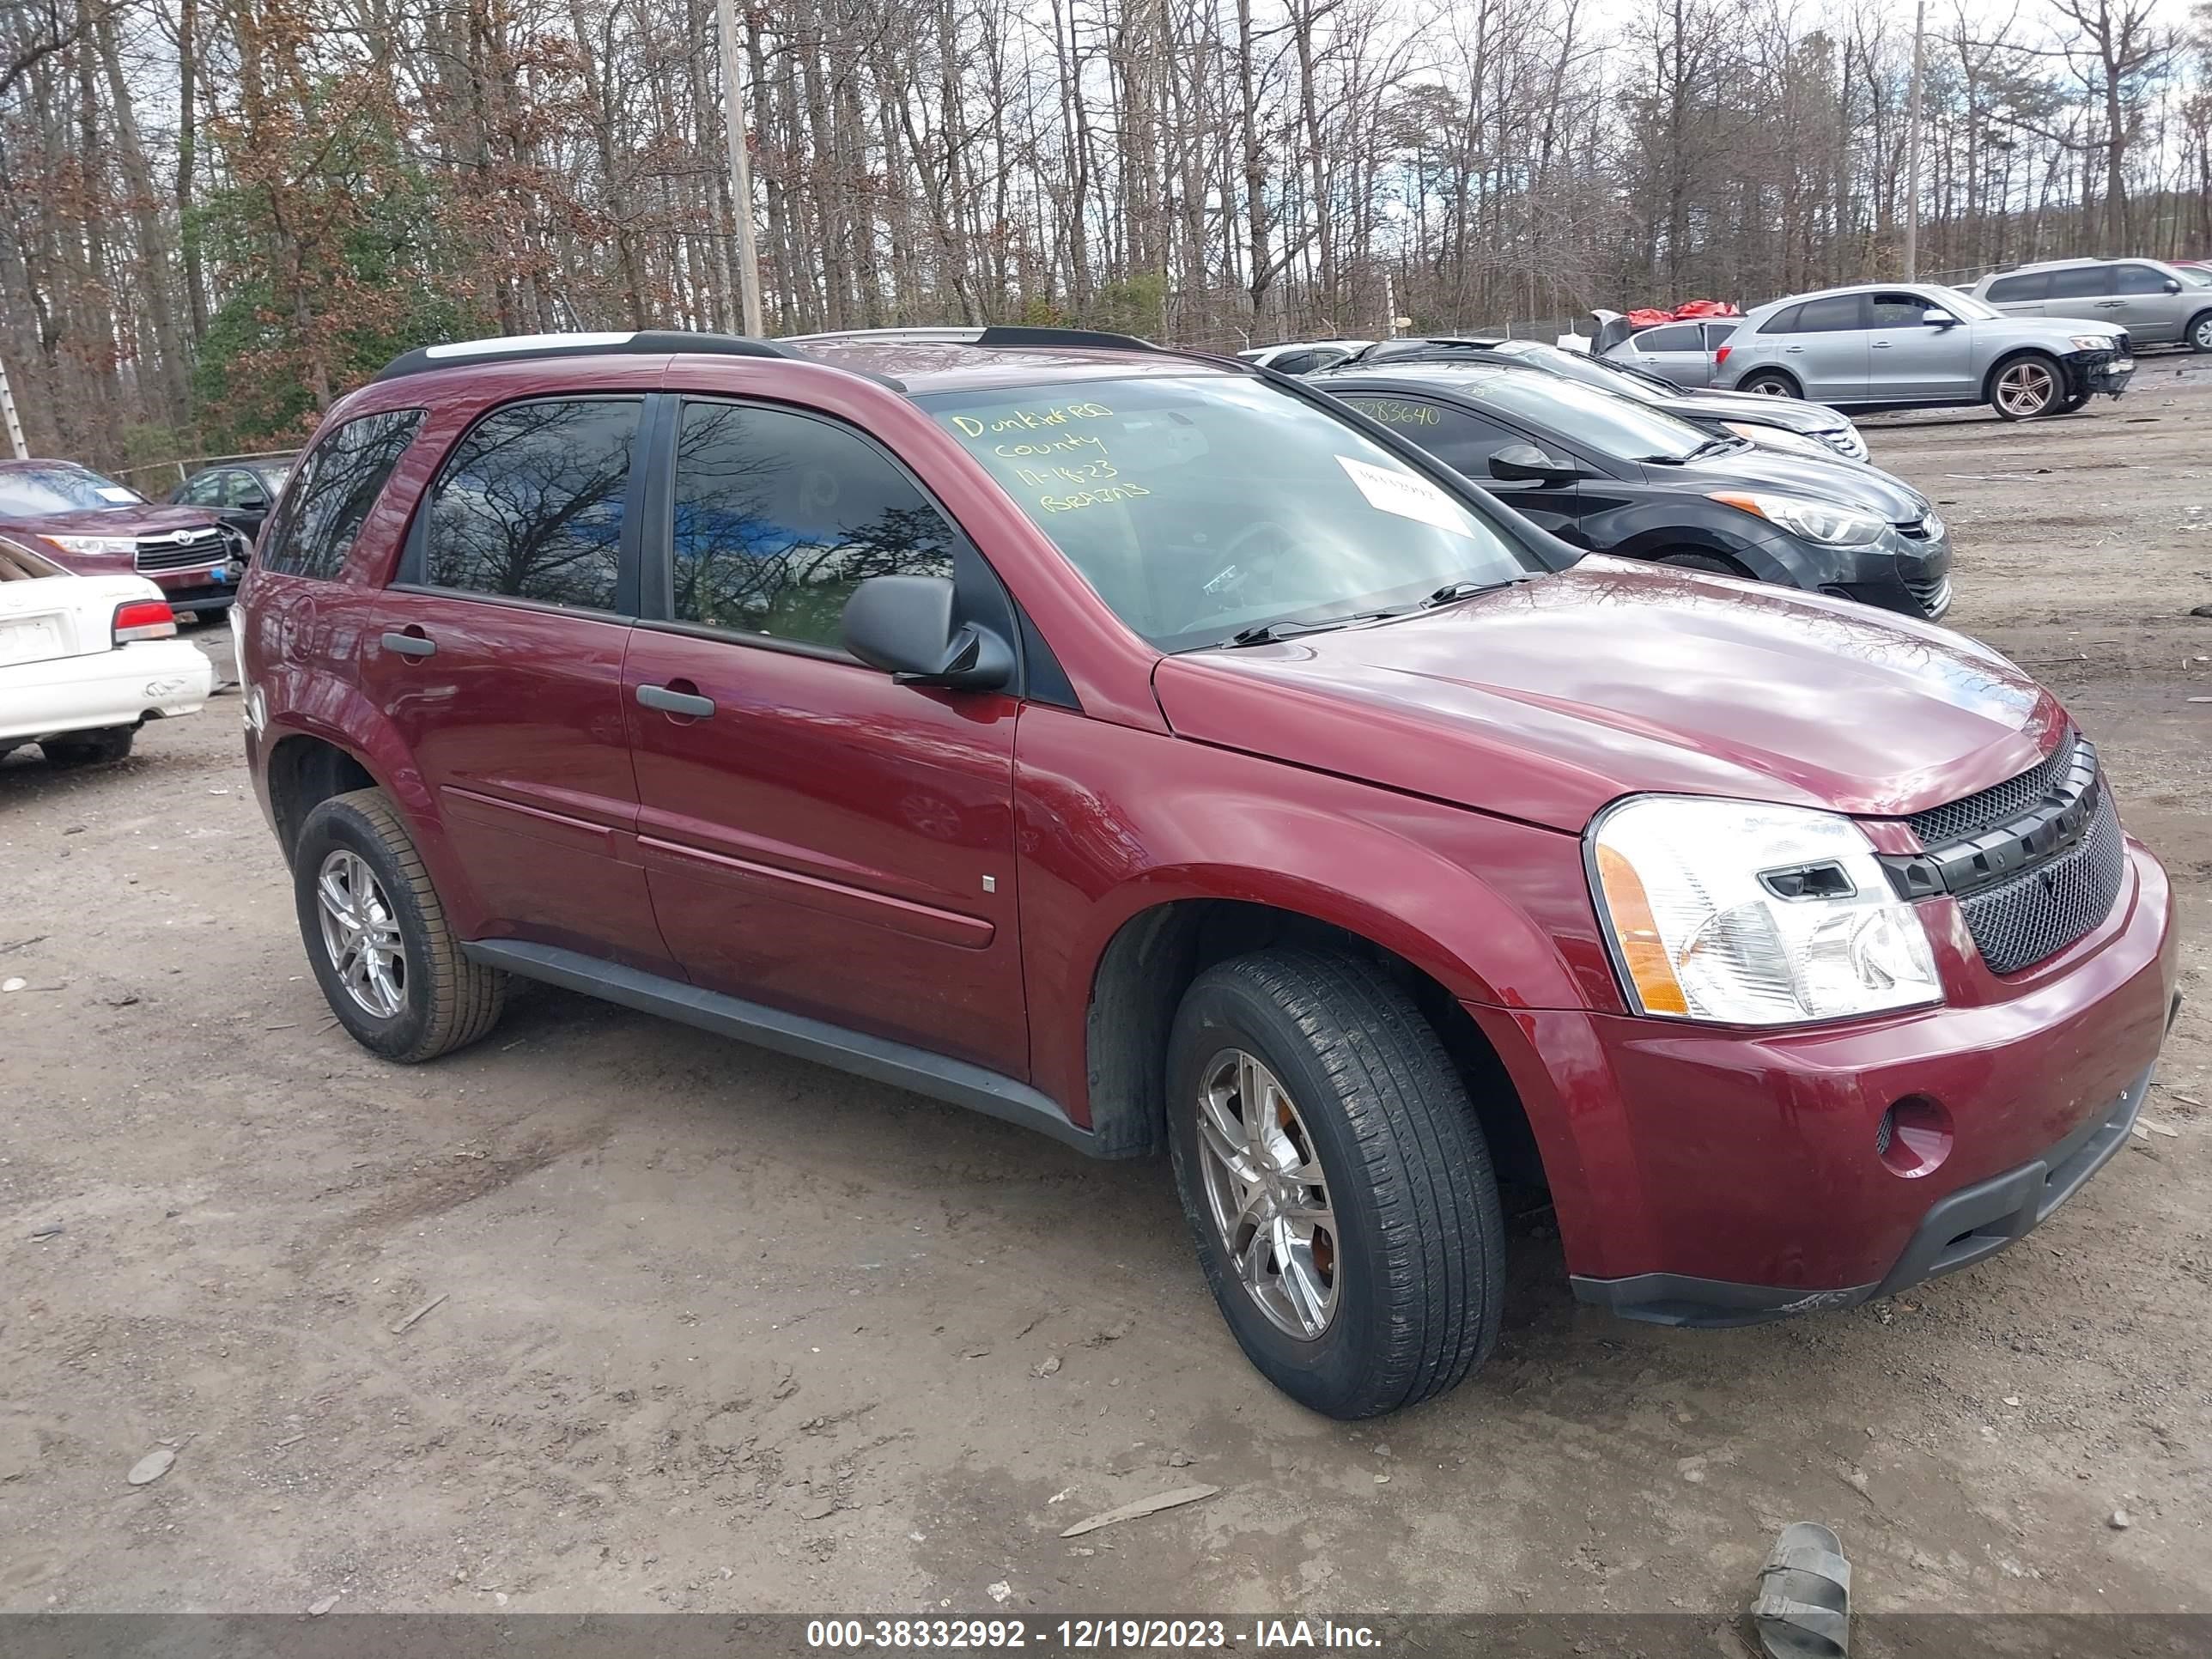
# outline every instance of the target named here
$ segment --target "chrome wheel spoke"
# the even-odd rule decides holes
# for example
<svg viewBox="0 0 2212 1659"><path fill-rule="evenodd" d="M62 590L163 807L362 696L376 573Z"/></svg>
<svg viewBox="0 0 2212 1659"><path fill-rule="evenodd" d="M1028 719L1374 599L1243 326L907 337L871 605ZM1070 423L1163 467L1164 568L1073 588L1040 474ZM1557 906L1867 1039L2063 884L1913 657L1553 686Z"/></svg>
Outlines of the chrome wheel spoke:
<svg viewBox="0 0 2212 1659"><path fill-rule="evenodd" d="M1225 1049L1206 1066L1195 1103L1199 1169L1210 1214L1235 1279L1271 1322L1295 1337L1312 1340L1328 1329L1336 1303L1336 1235L1323 1171L1308 1129L1287 1090L1262 1060L1241 1049Z"/></svg>
<svg viewBox="0 0 2212 1659"><path fill-rule="evenodd" d="M318 873L315 886L319 924L329 960L340 983L359 1007L376 1018L391 1018L401 1011L405 1002L405 962L404 940L396 915L373 870L358 854L342 848L329 854Z"/></svg>

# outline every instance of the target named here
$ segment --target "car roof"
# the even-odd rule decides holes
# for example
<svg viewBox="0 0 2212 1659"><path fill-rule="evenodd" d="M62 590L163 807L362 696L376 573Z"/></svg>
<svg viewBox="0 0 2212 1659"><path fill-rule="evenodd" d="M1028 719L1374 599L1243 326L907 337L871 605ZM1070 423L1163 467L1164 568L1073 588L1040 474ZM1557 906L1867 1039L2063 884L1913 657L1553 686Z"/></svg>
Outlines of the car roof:
<svg viewBox="0 0 2212 1659"><path fill-rule="evenodd" d="M2096 256L2026 262L1988 273L1978 280L1978 285L2011 276L2071 268L2125 263L2163 266L2172 263L2154 256Z"/></svg>
<svg viewBox="0 0 2212 1659"><path fill-rule="evenodd" d="M1856 283L1793 294L1767 301L1753 308L1743 319L1726 319L1740 323L1782 307L1826 298L1847 296L1878 291L1905 290L1942 290L1944 285L1916 278Z"/></svg>
<svg viewBox="0 0 2212 1659"><path fill-rule="evenodd" d="M803 337L791 342L811 361L894 380L910 394L997 389L1037 385L1246 372L1237 361L1081 346L994 346L972 339L856 332Z"/></svg>

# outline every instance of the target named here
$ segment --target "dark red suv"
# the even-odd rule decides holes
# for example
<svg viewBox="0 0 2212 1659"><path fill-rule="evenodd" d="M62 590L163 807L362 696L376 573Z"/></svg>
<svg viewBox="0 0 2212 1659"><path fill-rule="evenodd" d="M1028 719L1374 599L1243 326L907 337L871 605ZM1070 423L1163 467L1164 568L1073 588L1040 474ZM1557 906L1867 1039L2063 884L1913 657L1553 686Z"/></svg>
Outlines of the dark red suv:
<svg viewBox="0 0 2212 1659"><path fill-rule="evenodd" d="M150 504L139 492L72 462L43 459L0 461L0 530L32 540L43 554L76 574L138 574L150 578L177 611L210 616L232 607L251 545L246 537L201 507Z"/></svg>
<svg viewBox="0 0 2212 1659"><path fill-rule="evenodd" d="M963 339L850 337L793 344L658 334L431 348L337 405L285 490L246 588L240 630L250 763L295 875L306 947L340 1022L377 1054L422 1061L484 1036L515 973L676 1018L1028 1124L1100 1157L1169 1152L1207 1279L1247 1354L1296 1399L1341 1417L1396 1408L1459 1381L1496 1340L1503 1275L1499 1181L1547 1187L1577 1295L1639 1318L1719 1325L1850 1304L1984 1257L2046 1217L2125 1140L2178 999L2169 884L2121 828L2094 747L2051 695L1970 639L1850 604L1574 553L1393 434L1294 380L1107 337L995 329Z"/></svg>

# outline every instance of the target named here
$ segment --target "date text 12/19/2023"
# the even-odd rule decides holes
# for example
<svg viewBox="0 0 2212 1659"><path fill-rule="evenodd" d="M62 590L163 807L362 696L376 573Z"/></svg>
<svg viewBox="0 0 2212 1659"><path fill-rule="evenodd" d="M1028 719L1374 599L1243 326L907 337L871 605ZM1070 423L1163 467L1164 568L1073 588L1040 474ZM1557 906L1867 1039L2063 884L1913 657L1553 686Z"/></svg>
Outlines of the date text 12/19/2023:
<svg viewBox="0 0 2212 1659"><path fill-rule="evenodd" d="M986 1652L1021 1650L1050 1655L1104 1651L1379 1651L1381 1635L1368 1625L1297 1618L901 1618L811 1619L805 1627L805 1645L815 1650L901 1650Z"/></svg>

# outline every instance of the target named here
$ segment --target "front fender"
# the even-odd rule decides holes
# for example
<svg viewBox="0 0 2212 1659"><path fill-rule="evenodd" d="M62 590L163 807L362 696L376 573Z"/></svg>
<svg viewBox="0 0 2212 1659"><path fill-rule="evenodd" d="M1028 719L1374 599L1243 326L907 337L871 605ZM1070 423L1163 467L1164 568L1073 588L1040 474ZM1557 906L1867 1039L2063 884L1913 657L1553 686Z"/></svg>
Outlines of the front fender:
<svg viewBox="0 0 2212 1659"><path fill-rule="evenodd" d="M1032 1016L1032 1079L1084 1123L1091 1120L1085 1024L1099 965L1117 933L1135 917L1160 906L1202 898L1266 906L1342 928L1405 958L1464 1002L1508 1008L1622 1007L1587 888L1579 837L1266 760L1034 705L1023 710L1017 740L1017 821L1024 969Z"/></svg>
<svg viewBox="0 0 2212 1659"><path fill-rule="evenodd" d="M1692 550L1732 559L1757 580L1817 592L1824 582L1836 579L1802 544L1753 514L1718 503L1692 501L1686 495L1672 501L1641 502L1620 514L1608 527L1615 538L1609 550L1622 556L1650 560L1672 553Z"/></svg>

